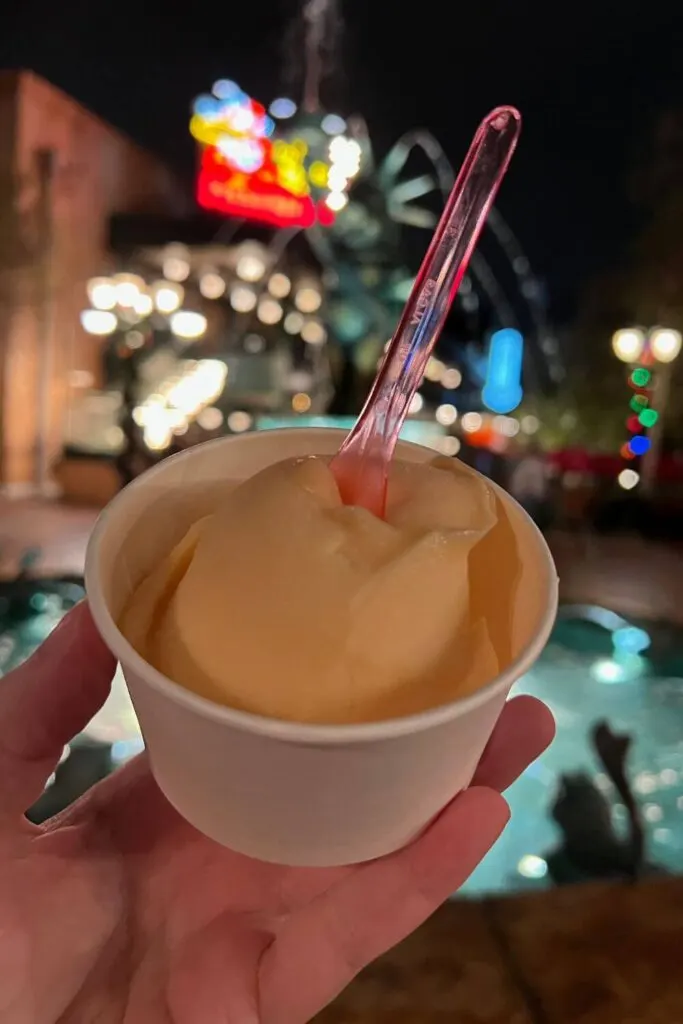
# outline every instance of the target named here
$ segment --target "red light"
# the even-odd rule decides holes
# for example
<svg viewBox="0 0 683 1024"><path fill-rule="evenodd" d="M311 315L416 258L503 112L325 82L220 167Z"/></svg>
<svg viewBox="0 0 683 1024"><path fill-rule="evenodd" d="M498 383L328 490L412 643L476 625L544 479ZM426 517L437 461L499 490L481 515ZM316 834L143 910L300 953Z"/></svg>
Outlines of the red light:
<svg viewBox="0 0 683 1024"><path fill-rule="evenodd" d="M467 444L472 447L481 448L492 448L495 444L497 438L491 426L486 423L476 431L464 435Z"/></svg>
<svg viewBox="0 0 683 1024"><path fill-rule="evenodd" d="M621 457L627 460L631 460L636 457L629 447L627 442L620 448L620 453Z"/></svg>
<svg viewBox="0 0 683 1024"><path fill-rule="evenodd" d="M632 433L639 433L642 429L642 425L639 420L638 416L633 415L628 418L627 422L627 426L628 430Z"/></svg>
<svg viewBox="0 0 683 1024"><path fill-rule="evenodd" d="M310 227L318 220L325 225L334 223L334 213L322 202L316 207L311 196L295 196L277 184L267 164L258 171L251 174L234 170L224 162L212 147L206 147L203 153L197 185L197 201L201 207L226 214L263 222L278 227Z"/></svg>
<svg viewBox="0 0 683 1024"><path fill-rule="evenodd" d="M331 226L335 220L335 214L327 205L324 201L319 200L317 206L317 219L322 226Z"/></svg>
<svg viewBox="0 0 683 1024"><path fill-rule="evenodd" d="M239 169L231 153L224 155L213 145L204 145L202 152L196 194L199 205L206 209L271 225L280 228L308 228L317 222L324 226L331 226L335 220L335 214L322 199L317 201L310 195L297 195L281 184L271 139L259 137L257 155L262 165L254 170ZM259 117L265 116L265 108L252 100L250 104L251 112Z"/></svg>

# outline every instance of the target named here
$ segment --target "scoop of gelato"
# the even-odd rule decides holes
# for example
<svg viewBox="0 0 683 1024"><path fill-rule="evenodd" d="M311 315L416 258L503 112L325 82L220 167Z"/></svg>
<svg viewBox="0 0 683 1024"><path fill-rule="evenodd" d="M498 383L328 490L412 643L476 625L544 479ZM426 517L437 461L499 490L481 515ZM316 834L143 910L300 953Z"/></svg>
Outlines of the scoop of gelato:
<svg viewBox="0 0 683 1024"><path fill-rule="evenodd" d="M486 481L445 458L422 464L395 461L391 470L385 521L362 509L343 505L327 459L312 457L276 463L225 494L212 514L196 522L177 546L137 589L122 616L121 631L148 662L180 685L218 703L272 718L311 723L351 723L396 718L447 702L493 679L499 666L485 616L471 610L470 554L496 527L498 516L496 497Z"/></svg>

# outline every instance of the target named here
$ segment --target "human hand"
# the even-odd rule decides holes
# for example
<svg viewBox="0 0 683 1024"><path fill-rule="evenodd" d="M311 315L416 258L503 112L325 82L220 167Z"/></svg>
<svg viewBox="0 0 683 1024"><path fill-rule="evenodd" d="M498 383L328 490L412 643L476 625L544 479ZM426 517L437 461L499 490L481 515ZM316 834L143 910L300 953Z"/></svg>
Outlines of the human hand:
<svg viewBox="0 0 683 1024"><path fill-rule="evenodd" d="M481 761L471 788L459 795L415 843L394 855L362 866L334 869L287 868L253 861L215 844L183 821L159 792L143 754L109 777L64 812L38 828L27 821L24 811L38 799L67 742L81 731L107 698L115 664L98 636L86 605L77 607L29 661L0 681L0 1021L7 1024L304 1024L330 1001L363 967L410 933L462 884L504 829L510 814L501 793L550 742L554 729L549 711L532 697L518 697L508 703Z"/></svg>

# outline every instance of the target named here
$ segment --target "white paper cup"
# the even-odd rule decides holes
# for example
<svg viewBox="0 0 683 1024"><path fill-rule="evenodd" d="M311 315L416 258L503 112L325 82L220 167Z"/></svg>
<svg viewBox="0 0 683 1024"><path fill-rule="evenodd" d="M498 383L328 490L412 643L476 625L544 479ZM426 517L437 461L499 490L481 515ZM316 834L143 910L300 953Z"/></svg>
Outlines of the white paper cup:
<svg viewBox="0 0 683 1024"><path fill-rule="evenodd" d="M358 725L318 726L271 720L215 704L175 684L146 663L123 637L116 624L129 597L145 575L171 550L197 515L197 486L228 480L239 481L286 457L336 452L343 434L331 429L291 429L250 434L206 443L165 461L128 486L103 512L91 536L86 559L86 587L94 619L104 640L121 663L158 785L179 813L203 833L234 850L262 860L290 865L329 866L361 862L387 854L409 843L470 780L511 687L539 655L551 631L557 608L557 577L550 553L534 523L508 495L497 489L522 553L521 598L513 611L516 656L507 669L485 687L463 699L410 717ZM420 462L434 458L434 451L402 442L398 450L401 459Z"/></svg>

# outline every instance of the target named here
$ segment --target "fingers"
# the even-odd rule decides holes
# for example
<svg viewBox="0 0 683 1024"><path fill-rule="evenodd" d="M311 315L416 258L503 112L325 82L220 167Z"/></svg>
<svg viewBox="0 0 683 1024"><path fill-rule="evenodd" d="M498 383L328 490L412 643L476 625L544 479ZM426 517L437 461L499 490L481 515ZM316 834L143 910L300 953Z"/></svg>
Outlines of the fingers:
<svg viewBox="0 0 683 1024"><path fill-rule="evenodd" d="M32 657L0 681L0 814L22 814L38 798L66 743L81 731L107 699L116 662L99 638L86 604L82 603L70 612Z"/></svg>
<svg viewBox="0 0 683 1024"><path fill-rule="evenodd" d="M555 733L555 724L551 712L542 702L530 696L519 696L507 702L477 769L472 786L485 786L503 793L522 773L551 743Z"/></svg>
<svg viewBox="0 0 683 1024"><path fill-rule="evenodd" d="M407 936L462 884L500 835L510 816L505 800L491 789L473 788L460 795L418 841L394 855L363 866L290 918L262 959L260 981L262 1018L273 1024L287 1024L310 1019L340 991L367 964Z"/></svg>

